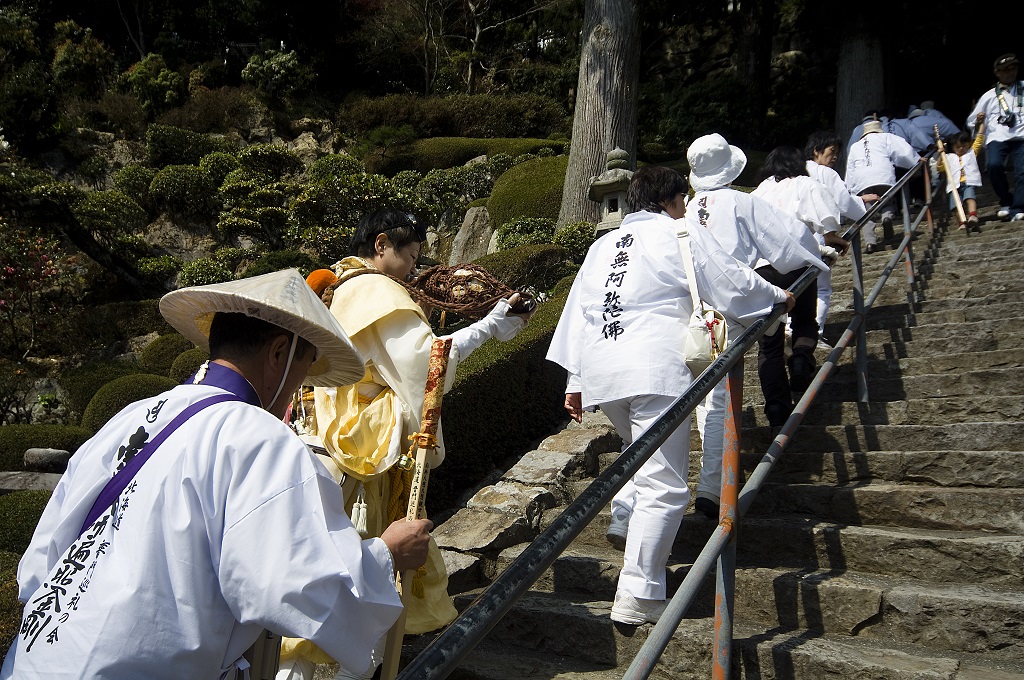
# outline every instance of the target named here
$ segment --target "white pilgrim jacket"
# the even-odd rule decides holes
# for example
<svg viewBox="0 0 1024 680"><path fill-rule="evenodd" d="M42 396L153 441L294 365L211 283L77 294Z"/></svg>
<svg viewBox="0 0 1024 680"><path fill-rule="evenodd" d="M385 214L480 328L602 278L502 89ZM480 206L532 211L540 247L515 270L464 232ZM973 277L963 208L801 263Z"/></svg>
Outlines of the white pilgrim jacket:
<svg viewBox="0 0 1024 680"><path fill-rule="evenodd" d="M767 263L779 272L784 274L809 265L825 271L829 268L820 258L819 244L810 230L792 215L782 212L766 201L742 192L725 187L697 192L689 202L684 219L691 234L705 228L721 245L725 252L737 260L751 267L760 267Z"/></svg>
<svg viewBox="0 0 1024 680"><path fill-rule="evenodd" d="M865 214L866 210L863 201L858 197L850 193L849 189L840 176L833 168L826 165L822 165L812 160L807 160L806 165L809 176L823 185L835 201L843 218L855 221Z"/></svg>
<svg viewBox="0 0 1024 680"><path fill-rule="evenodd" d="M910 169L919 161L919 155L909 143L895 135L883 132L867 133L849 148L845 181L851 193L858 194L871 187L880 185L891 186L896 182L895 167Z"/></svg>
<svg viewBox="0 0 1024 680"><path fill-rule="evenodd" d="M45 509L18 571L19 597L25 604L23 624L0 673L1 678L125 678L213 680L224 676L263 629L313 640L346 668L363 669L371 664L371 649L399 616L402 607L394 586L391 555L381 539L362 540L345 514L339 486L290 429L259 406L254 390L244 400L214 404L194 415L164 441L113 505L81 534L82 525L94 500L124 458L154 436L188 404L227 390L205 384L185 385L126 407L75 453Z"/></svg>
<svg viewBox="0 0 1024 680"><path fill-rule="evenodd" d="M810 177L801 175L777 181L774 177L766 179L750 194L768 202L781 211L793 215L816 234L838 231L840 224L840 211L838 206L822 185Z"/></svg>
<svg viewBox="0 0 1024 680"><path fill-rule="evenodd" d="M595 241L575 279L545 358L564 367L569 375L566 392L581 392L584 408L617 399L652 394L678 397L693 380L683 358L683 341L692 305L677 234L685 230L686 225L665 215L642 211L627 215L619 227ZM746 324L769 313L774 303L786 301L785 291L765 281L750 269L728 256L714 238L704 232L691 233L689 239L701 298L731 320Z"/></svg>

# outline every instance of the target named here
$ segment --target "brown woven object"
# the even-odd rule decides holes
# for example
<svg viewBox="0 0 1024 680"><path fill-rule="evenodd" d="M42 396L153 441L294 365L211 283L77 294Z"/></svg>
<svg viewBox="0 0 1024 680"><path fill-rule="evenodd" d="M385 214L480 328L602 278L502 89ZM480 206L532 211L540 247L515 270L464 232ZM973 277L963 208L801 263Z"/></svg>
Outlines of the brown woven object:
<svg viewBox="0 0 1024 680"><path fill-rule="evenodd" d="M474 320L482 319L502 299L507 299L516 292L481 267L469 263L452 267L437 265L422 272L411 281L406 282L372 268L350 270L323 291L321 298L329 308L333 299L334 289L354 276L365 274L377 274L386 276L406 287L412 298L423 305L430 306ZM512 310L515 314L529 311L535 304L533 297L520 291L520 299Z"/></svg>

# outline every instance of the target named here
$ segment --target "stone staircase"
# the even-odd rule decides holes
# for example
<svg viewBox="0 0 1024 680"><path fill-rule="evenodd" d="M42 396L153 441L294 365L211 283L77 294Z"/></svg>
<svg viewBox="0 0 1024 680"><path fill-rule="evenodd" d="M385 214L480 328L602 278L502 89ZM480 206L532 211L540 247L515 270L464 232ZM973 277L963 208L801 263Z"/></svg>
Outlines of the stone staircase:
<svg viewBox="0 0 1024 680"><path fill-rule="evenodd" d="M868 326L870 403L857 403L850 348L741 525L736 580L733 677L745 680L847 678L870 680L1024 680L1024 332L1024 279L1014 275L1024 257L1024 224L987 222L979 236L941 229L914 242L921 281L909 291L901 264L877 302ZM652 628L614 625L608 615L622 556L603 539L609 518L607 507L450 677L495 680L518 678L620 678ZM480 490L464 508L434 531L451 573L450 590L461 607L514 558L617 453L620 442L599 412L545 440L493 485ZM652 677L685 680L710 677L714 589L713 573L673 638ZM752 352L745 361L742 467L748 475L770 443ZM668 564L670 592L679 584L716 523L687 513ZM851 316L849 261L834 273L835 296L826 337L836 340ZM872 286L892 251L865 256L865 281ZM699 465L699 439L694 431L690 479L696 481ZM407 660L429 642L429 635L407 640Z"/></svg>

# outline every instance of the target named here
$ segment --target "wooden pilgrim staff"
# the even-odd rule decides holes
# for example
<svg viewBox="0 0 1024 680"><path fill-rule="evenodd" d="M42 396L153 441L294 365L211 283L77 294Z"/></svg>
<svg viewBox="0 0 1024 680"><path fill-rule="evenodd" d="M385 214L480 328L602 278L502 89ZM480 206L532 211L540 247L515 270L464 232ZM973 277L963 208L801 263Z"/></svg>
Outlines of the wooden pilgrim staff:
<svg viewBox="0 0 1024 680"><path fill-rule="evenodd" d="M958 189L958 182L951 167L950 167L944 145L939 130L938 125L934 125L934 131L937 143L937 148L941 158L945 171L947 181L952 188L952 194L959 218L961 227L965 226L967 220Z"/></svg>
<svg viewBox="0 0 1024 680"><path fill-rule="evenodd" d="M441 407L448 361L452 340L448 337L435 339L432 344L427 377L420 430L409 438L415 440L409 451L415 446L414 469L407 510L406 520L410 521L425 517L425 498L430 468L426 457L437 447L436 435L440 418ZM404 634L406 615L404 607L401 615L387 635L381 674L381 680L394 680L398 672ZM404 584L411 584L415 570L396 575L396 585L404 606L408 597Z"/></svg>

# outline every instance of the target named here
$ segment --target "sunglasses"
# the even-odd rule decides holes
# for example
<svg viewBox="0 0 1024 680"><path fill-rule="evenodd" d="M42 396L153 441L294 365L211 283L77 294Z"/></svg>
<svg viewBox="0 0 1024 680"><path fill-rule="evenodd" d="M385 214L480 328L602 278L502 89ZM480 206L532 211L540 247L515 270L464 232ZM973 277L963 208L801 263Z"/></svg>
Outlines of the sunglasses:
<svg viewBox="0 0 1024 680"><path fill-rule="evenodd" d="M412 213L405 214L406 222L381 229L379 233L387 233L399 229L407 227L412 227L419 241L423 242L427 240L426 225L419 222Z"/></svg>

